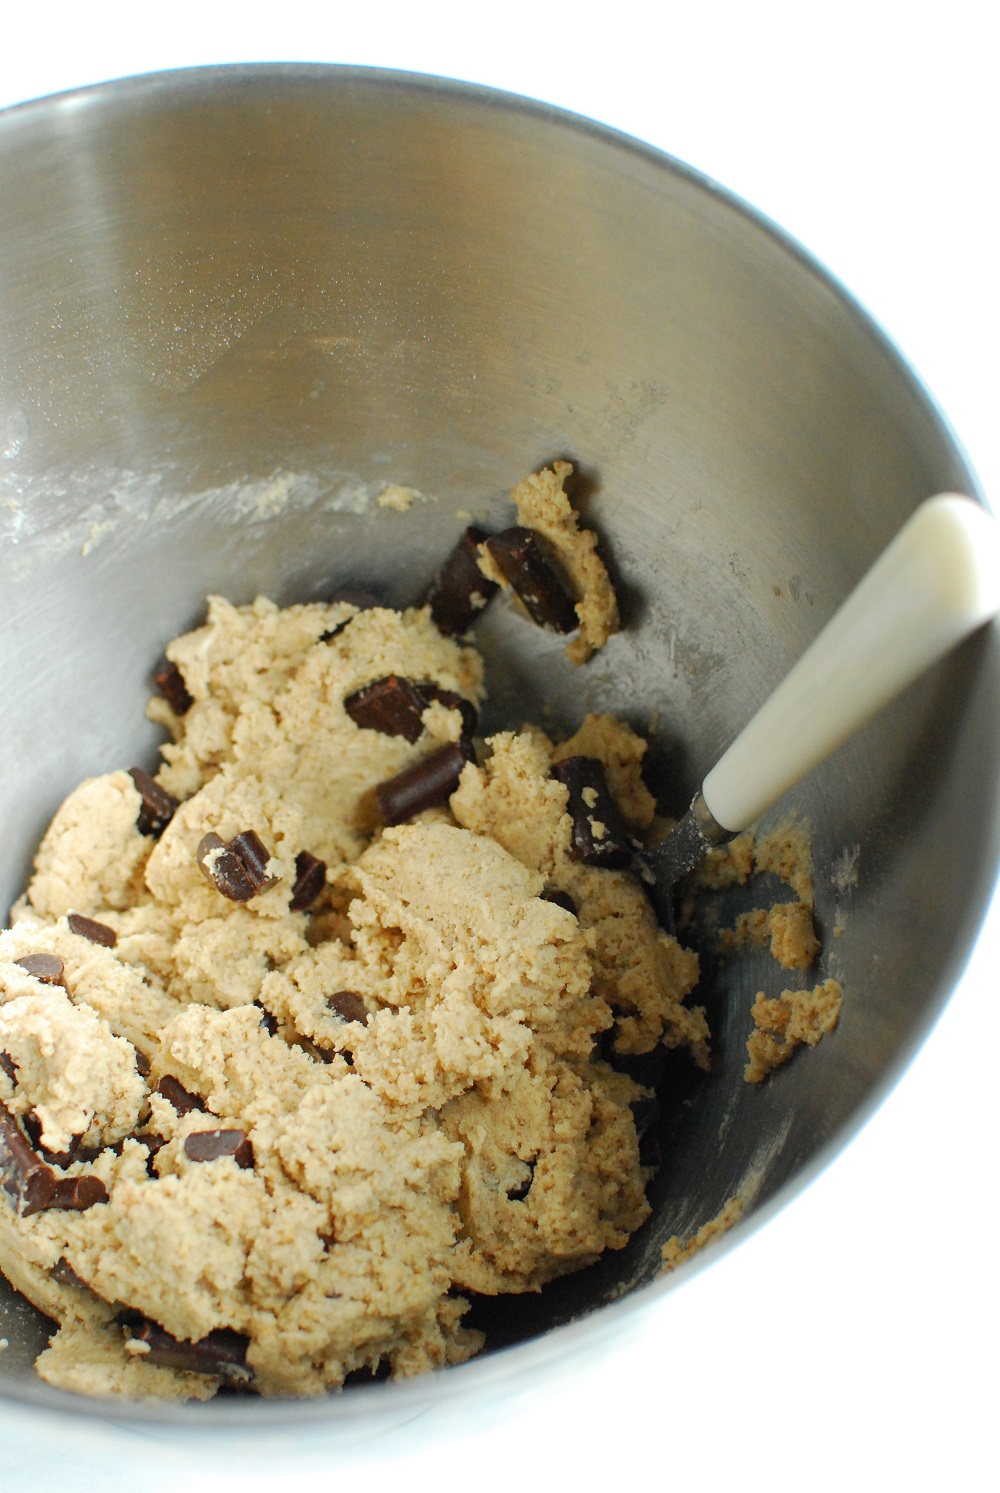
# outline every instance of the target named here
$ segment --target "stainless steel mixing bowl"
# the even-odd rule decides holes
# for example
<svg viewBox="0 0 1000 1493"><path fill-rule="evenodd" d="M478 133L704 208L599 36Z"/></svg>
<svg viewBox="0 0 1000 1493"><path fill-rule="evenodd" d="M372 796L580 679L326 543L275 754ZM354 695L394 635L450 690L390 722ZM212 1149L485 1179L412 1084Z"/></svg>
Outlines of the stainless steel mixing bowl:
<svg viewBox="0 0 1000 1493"><path fill-rule="evenodd" d="M432 79L334 68L271 66L149 76L21 107L0 118L0 568L2 575L4 906L22 889L33 849L59 799L84 776L154 758L158 736L142 719L149 673L165 641L198 618L209 590L243 601L262 591L282 601L320 597L341 582L375 583L393 603L415 599L470 511L501 524L511 483L555 455L577 462L587 519L600 529L620 588L627 629L582 672L569 667L557 642L495 608L479 633L494 668L493 723L528 717L566 727L592 709L614 708L655 736L650 778L666 809L676 808L921 498L941 489L976 490L973 476L925 394L870 321L818 267L769 225L686 169L635 142L542 106ZM806 783L791 804L813 827L824 963L847 991L840 1029L757 1089L740 1081L753 994L783 983L762 957L713 971L708 992L719 1070L667 1109L665 1163L652 1189L656 1216L623 1253L493 1315L492 1357L406 1385L379 1384L308 1406L235 1401L167 1408L90 1404L47 1389L31 1371L47 1325L9 1292L0 1298L0 1388L38 1407L200 1425L380 1415L547 1372L671 1289L656 1273L662 1241L708 1220L752 1172L760 1178L755 1217L790 1197L854 1131L899 1073L942 1005L975 938L1000 854L1000 651L995 633L974 638ZM428 495L405 514L379 508L372 499L390 481Z"/></svg>

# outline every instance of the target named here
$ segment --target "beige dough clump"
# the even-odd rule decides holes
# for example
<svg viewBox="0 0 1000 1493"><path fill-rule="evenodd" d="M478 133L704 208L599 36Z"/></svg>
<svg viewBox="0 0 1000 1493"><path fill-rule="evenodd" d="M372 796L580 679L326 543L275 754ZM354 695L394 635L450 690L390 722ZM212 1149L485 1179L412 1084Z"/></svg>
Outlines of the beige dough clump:
<svg viewBox="0 0 1000 1493"><path fill-rule="evenodd" d="M580 527L578 517L563 488L573 471L572 463L556 460L551 467L530 475L512 489L511 498L516 507L520 524L541 534L550 547L569 583L576 600L575 608L579 623L579 633L567 646L567 655L574 664L586 662L620 627L616 596L605 566L597 552L597 536L593 531ZM507 590L508 582L492 561L485 547L480 547L480 567L486 577Z"/></svg>
<svg viewBox="0 0 1000 1493"><path fill-rule="evenodd" d="M18 1191L16 1164L0 1156L0 1268L59 1327L37 1368L50 1383L82 1393L206 1399L228 1382L267 1394L310 1395L338 1388L356 1370L412 1374L470 1357L483 1338L464 1324L468 1292L526 1292L623 1246L649 1213L632 1105L649 1092L613 1065L615 1057L684 1045L706 1065L709 1035L702 1010L686 1006L697 979L697 959L658 928L642 889L628 873L585 866L572 859L566 788L549 775L557 756L599 756L628 825L644 833L656 809L641 780L642 740L610 716L593 716L559 748L533 728L492 737L482 766L469 763L451 800L384 831L371 816L372 789L460 736L461 712L436 699L422 712L416 741L357 723L343 703L353 692L392 673L480 703L483 665L473 646L440 636L425 608L401 612L340 602L279 609L264 599L242 608L212 597L205 623L167 648L192 703L180 714L159 700L149 710L171 730L157 781L181 802L158 837L138 831L141 797L125 771L84 783L57 812L0 949L0 1123L38 1137L37 1163L90 1203L37 1207ZM206 834L233 844L252 832L264 849L263 884L245 901L225 896L198 859ZM307 908L291 907L303 856L323 862ZM570 894L576 913L546 898L554 890Z"/></svg>

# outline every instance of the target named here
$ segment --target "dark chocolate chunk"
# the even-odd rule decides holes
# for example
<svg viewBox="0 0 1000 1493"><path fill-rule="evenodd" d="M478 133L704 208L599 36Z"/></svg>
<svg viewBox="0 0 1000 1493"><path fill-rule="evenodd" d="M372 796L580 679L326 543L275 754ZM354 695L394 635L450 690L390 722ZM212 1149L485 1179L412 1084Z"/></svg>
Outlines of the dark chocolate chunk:
<svg viewBox="0 0 1000 1493"><path fill-rule="evenodd" d="M190 1134L184 1141L184 1150L188 1157L195 1162L207 1162L226 1157L231 1157L236 1160L238 1166L244 1169L252 1169L254 1162L253 1150L245 1131L241 1129L217 1129Z"/></svg>
<svg viewBox="0 0 1000 1493"><path fill-rule="evenodd" d="M271 854L253 829L239 833L230 840L228 846L229 850L239 858L255 887L255 892L261 892L277 884L278 878L267 874L267 866L271 859Z"/></svg>
<svg viewBox="0 0 1000 1493"><path fill-rule="evenodd" d="M416 742L424 731L421 715L427 703L423 695L410 680L393 673L367 685L345 698L344 707L351 719L360 727L370 729L386 735L402 736L412 744Z"/></svg>
<svg viewBox="0 0 1000 1493"><path fill-rule="evenodd" d="M462 734L471 738L475 733L478 722L478 711L471 701L453 691L444 688L432 682L422 681L416 687L426 703L439 702L448 709L454 709L460 712L463 724Z"/></svg>
<svg viewBox="0 0 1000 1493"><path fill-rule="evenodd" d="M47 1206L51 1209L83 1211L99 1203L107 1203L109 1195L105 1183L95 1176L78 1176L59 1179L56 1183L52 1197Z"/></svg>
<svg viewBox="0 0 1000 1493"><path fill-rule="evenodd" d="M330 995L326 997L326 1004L341 1020L348 1023L355 1022L367 1025L369 1020L369 1013L361 996L356 991L344 990Z"/></svg>
<svg viewBox="0 0 1000 1493"><path fill-rule="evenodd" d="M579 625L574 598L556 560L550 554L542 536L528 528L514 526L485 541L488 553L536 624L563 634L574 632Z"/></svg>
<svg viewBox="0 0 1000 1493"><path fill-rule="evenodd" d="M507 1189L506 1197L512 1201L523 1201L527 1196L533 1183L534 1169L534 1162L528 1162L528 1175L518 1183Z"/></svg>
<svg viewBox="0 0 1000 1493"><path fill-rule="evenodd" d="M124 1313L120 1320L129 1339L147 1344L149 1351L142 1356L147 1363L179 1370L218 1376L241 1383L248 1382L253 1375L245 1363L249 1342L249 1337L227 1328L217 1328L198 1341L178 1340L153 1321L133 1313Z"/></svg>
<svg viewBox="0 0 1000 1493"><path fill-rule="evenodd" d="M266 868L271 857L268 851L254 831L250 830L236 835L227 843L213 831L204 836L197 847L196 856L201 870L221 895L238 902L247 901L276 884L277 878L267 875Z"/></svg>
<svg viewBox="0 0 1000 1493"><path fill-rule="evenodd" d="M9 1077L12 1082L17 1082L17 1068L12 1057L6 1052L0 1051L0 1069Z"/></svg>
<svg viewBox="0 0 1000 1493"><path fill-rule="evenodd" d="M42 1125L36 1114L32 1111L22 1116L21 1123L30 1144L44 1162L64 1169L78 1158L83 1134L71 1137L69 1148L63 1152L53 1152L41 1143Z"/></svg>
<svg viewBox="0 0 1000 1493"><path fill-rule="evenodd" d="M586 864L609 868L621 868L629 865L633 857L633 850L624 821L608 787L602 763L597 758L579 756L566 759L553 765L552 774L569 789L569 811L573 819L572 851L575 857Z"/></svg>
<svg viewBox="0 0 1000 1493"><path fill-rule="evenodd" d="M163 1136L141 1136L142 1142L147 1148L146 1170L148 1177L155 1178L159 1175L155 1166L155 1158L159 1150L168 1143Z"/></svg>
<svg viewBox="0 0 1000 1493"><path fill-rule="evenodd" d="M315 901L325 887L326 862L304 850L296 855L295 868L296 876L289 905L289 911L304 911Z"/></svg>
<svg viewBox="0 0 1000 1493"><path fill-rule="evenodd" d="M75 913L69 913L67 918L68 928L74 933L95 944L110 948L115 946L117 942L117 933L109 926L86 916Z"/></svg>
<svg viewBox="0 0 1000 1493"><path fill-rule="evenodd" d="M450 743L419 763L376 787L375 792L380 815L385 826L403 822L423 810L446 802L457 787L462 770L468 761L475 760L471 743L465 738L457 743Z"/></svg>
<svg viewBox="0 0 1000 1493"><path fill-rule="evenodd" d="M546 886L540 895L542 899L559 906L573 915L577 916L577 907L575 901L569 893L554 887Z"/></svg>
<svg viewBox="0 0 1000 1493"><path fill-rule="evenodd" d="M355 606L359 612L379 607L382 605L378 598L371 593L361 589L348 588L337 589L328 599L328 604L347 603ZM320 636L319 642L328 642L340 634L356 616L356 612Z"/></svg>
<svg viewBox="0 0 1000 1493"><path fill-rule="evenodd" d="M149 774L139 767L129 768L129 773L142 800L137 822L140 833L153 837L160 836L179 806L179 800L156 782Z"/></svg>
<svg viewBox="0 0 1000 1493"><path fill-rule="evenodd" d="M80 1278L65 1259L64 1257L60 1257L50 1271L50 1276L59 1284L81 1289L89 1289L85 1281Z"/></svg>
<svg viewBox="0 0 1000 1493"><path fill-rule="evenodd" d="M57 956L47 952L36 952L14 961L43 984L64 985L64 962Z"/></svg>
<svg viewBox="0 0 1000 1493"><path fill-rule="evenodd" d="M35 1152L28 1143L14 1116L0 1102L0 1186L10 1197L18 1216L27 1217L48 1207L56 1187L56 1177L52 1170Z"/></svg>
<svg viewBox="0 0 1000 1493"><path fill-rule="evenodd" d="M151 1064L149 1059L140 1049L135 1049L135 1066L141 1077L148 1078L151 1070Z"/></svg>
<svg viewBox="0 0 1000 1493"><path fill-rule="evenodd" d="M190 708L194 702L188 690L178 667L174 663L165 662L154 674L155 682L176 716L183 716Z"/></svg>
<svg viewBox="0 0 1000 1493"><path fill-rule="evenodd" d="M438 629L447 636L459 636L467 631L499 589L496 583L483 575L478 565L478 546L488 538L487 531L478 526L470 526L464 532L439 571L424 597L424 603L430 606L431 616Z"/></svg>
<svg viewBox="0 0 1000 1493"><path fill-rule="evenodd" d="M180 1116L195 1110L206 1111L206 1105L200 1097L191 1093L184 1088L176 1078L168 1074L161 1077L156 1087L156 1092L164 1096L172 1105Z"/></svg>

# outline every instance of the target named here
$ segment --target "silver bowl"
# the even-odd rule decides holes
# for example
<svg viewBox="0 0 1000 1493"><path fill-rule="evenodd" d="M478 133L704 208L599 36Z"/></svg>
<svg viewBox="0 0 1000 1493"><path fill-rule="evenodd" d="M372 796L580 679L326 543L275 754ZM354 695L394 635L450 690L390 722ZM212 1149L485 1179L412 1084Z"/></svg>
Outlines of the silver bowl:
<svg viewBox="0 0 1000 1493"><path fill-rule="evenodd" d="M649 778L665 809L674 811L919 501L939 489L977 490L955 441L899 356L841 288L776 229L675 161L589 122L501 94L416 76L326 67L265 65L146 76L20 107L0 116L0 568L4 595L3 904L20 892L38 839L60 798L84 776L156 757L158 735L143 719L149 672L165 641L199 618L206 593L311 600L346 582L374 583L392 603L415 599L471 510L499 525L513 481L557 455L576 462L587 519L602 533L622 598L626 631L580 673L551 641L495 608L478 634L493 668L492 725L527 718L569 727L591 709L614 709L654 736ZM504 1300L481 1360L404 1384L378 1384L313 1403L221 1400L185 1407L94 1403L48 1389L31 1369L48 1324L0 1284L0 1391L41 1410L204 1429L317 1420L352 1428L486 1395L594 1356L611 1332L658 1306L676 1278L657 1275L663 1241L693 1231L754 1176L757 1201L730 1241L790 1198L851 1136L896 1079L943 1005L976 937L1000 858L1000 649L995 631L975 637L811 778L789 805L812 826L825 963L847 991L839 1030L757 1089L741 1082L751 999L775 977L762 958L713 971L709 992L718 1070L702 1083L673 1075L652 1219L625 1250L527 1300ZM374 496L391 481L428 495L405 514L379 509Z"/></svg>

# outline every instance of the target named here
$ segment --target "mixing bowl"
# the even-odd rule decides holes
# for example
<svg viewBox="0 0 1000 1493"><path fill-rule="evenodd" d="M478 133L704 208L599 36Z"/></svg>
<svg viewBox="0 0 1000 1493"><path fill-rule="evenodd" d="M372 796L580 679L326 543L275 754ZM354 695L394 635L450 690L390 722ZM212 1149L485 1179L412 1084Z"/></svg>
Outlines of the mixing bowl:
<svg viewBox="0 0 1000 1493"><path fill-rule="evenodd" d="M150 671L167 640L199 619L207 592L303 601L358 582L400 605L418 596L470 513L501 527L511 484L554 456L574 461L585 518L599 530L619 589L626 629L582 671L571 668L556 641L496 607L478 629L495 684L485 727L528 719L567 729L592 710L614 709L653 737L648 778L666 811L681 810L702 775L921 499L940 489L977 490L959 449L915 379L865 315L812 261L769 224L673 160L592 124L512 97L420 77L327 67L265 66L172 73L116 83L14 109L0 119L0 568L3 577L2 898L6 907L23 887L34 847L58 802L83 777L155 758L159 735L143 718ZM32 1373L48 1324L12 1293L0 1294L0 1389L44 1409L208 1427L315 1417L346 1422L557 1371L635 1313L660 1310L675 1278L658 1275L663 1241L690 1233L751 1181L754 1201L731 1240L789 1198L844 1144L899 1074L947 997L976 936L1000 855L1000 652L995 631L974 637L805 783L785 807L812 827L823 963L846 990L840 1028L758 1088L741 1082L754 993L781 988L763 955L707 968L716 1070L696 1082L672 1073L662 1120L664 1163L650 1190L655 1215L624 1250L534 1296L477 1308L490 1333L485 1358L405 1384L376 1384L311 1404L215 1400L194 1406L100 1405L51 1390ZM406 513L377 505L387 482L417 490Z"/></svg>

